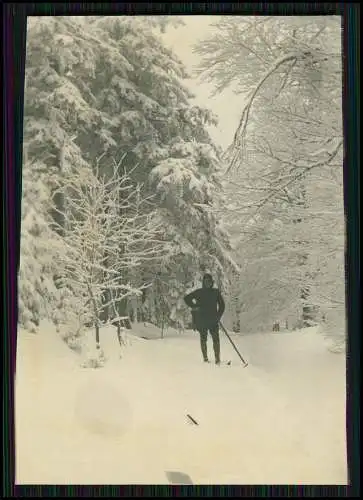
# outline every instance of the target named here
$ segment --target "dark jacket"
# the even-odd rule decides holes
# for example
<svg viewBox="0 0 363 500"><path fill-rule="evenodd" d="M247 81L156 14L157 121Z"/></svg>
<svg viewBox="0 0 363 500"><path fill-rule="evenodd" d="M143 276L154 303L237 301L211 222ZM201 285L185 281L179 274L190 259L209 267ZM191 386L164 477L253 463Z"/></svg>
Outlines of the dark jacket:
<svg viewBox="0 0 363 500"><path fill-rule="evenodd" d="M195 328L198 330L205 328L210 328L218 324L225 310L225 304L221 293L219 289L202 287L192 292L184 297L185 302L192 310L195 323Z"/></svg>

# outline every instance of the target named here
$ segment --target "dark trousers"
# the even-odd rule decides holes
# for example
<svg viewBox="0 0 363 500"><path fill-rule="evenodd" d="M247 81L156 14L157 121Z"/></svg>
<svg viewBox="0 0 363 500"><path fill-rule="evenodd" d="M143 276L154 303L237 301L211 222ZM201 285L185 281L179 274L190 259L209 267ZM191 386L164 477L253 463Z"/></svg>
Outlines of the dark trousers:
<svg viewBox="0 0 363 500"><path fill-rule="evenodd" d="M207 345L208 332L210 333L212 338L213 344L213 348L216 362L220 362L220 346L219 331L219 327L218 323L210 327L204 327L199 329L200 337L200 342L203 359L208 360Z"/></svg>

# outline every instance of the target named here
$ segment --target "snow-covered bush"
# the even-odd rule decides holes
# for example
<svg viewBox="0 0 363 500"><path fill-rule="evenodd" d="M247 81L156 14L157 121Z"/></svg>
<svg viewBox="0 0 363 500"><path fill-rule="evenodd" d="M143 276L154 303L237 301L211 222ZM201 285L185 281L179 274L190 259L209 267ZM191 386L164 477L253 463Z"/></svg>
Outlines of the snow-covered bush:
<svg viewBox="0 0 363 500"><path fill-rule="evenodd" d="M74 337L87 323L94 326L96 334L96 343L99 343L99 333L102 317L112 319L113 324L123 319L122 302L125 298L141 294L147 283L135 284L129 281L126 271L139 269L145 260L158 259L165 253L166 248L163 242L158 240L157 233L161 230L152 211L146 215L139 209L145 201L141 194L141 186L134 186L129 176L122 171L121 163L115 163L112 175L108 178L100 173L97 166L94 171L87 169L74 169L58 179L58 192L62 193L64 199L62 217L63 225L58 227L63 245L55 258L57 266L58 280L64 292L64 300L77 301L76 314L68 323L74 329L68 333ZM61 212L55 206L54 211Z"/></svg>
<svg viewBox="0 0 363 500"><path fill-rule="evenodd" d="M107 360L105 356L104 351L100 348L95 347L93 348L89 348L84 350L83 356L83 360L81 364L81 367L86 368L102 368Z"/></svg>

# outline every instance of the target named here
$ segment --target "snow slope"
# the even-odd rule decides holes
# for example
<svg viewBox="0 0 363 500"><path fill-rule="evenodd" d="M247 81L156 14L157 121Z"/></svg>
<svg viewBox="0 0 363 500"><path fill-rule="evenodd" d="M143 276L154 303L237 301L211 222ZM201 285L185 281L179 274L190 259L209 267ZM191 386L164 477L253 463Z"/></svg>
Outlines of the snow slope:
<svg viewBox="0 0 363 500"><path fill-rule="evenodd" d="M244 369L228 342L221 333L223 357L233 361L232 367L201 364L198 337L192 331L181 334L169 332L166 338L147 340L133 336L120 357L120 349L114 330L105 329L101 333L101 343L109 361L102 369L81 369L79 356L69 350L50 326L45 325L39 335L19 332L18 361L16 385L16 424L17 484L167 484L174 481L197 484L346 484L345 415L345 356L328 352L324 339L313 330L289 333L252 335L233 338L250 364ZM145 330L151 331L153 327L140 327L139 335L145 336ZM198 426L189 422L188 413L198 422Z"/></svg>

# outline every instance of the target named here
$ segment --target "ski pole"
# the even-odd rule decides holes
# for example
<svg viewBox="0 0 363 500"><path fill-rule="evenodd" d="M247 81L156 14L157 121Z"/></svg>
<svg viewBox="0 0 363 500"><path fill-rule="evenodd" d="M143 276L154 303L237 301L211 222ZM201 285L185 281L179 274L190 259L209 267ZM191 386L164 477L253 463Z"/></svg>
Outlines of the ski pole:
<svg viewBox="0 0 363 500"><path fill-rule="evenodd" d="M245 361L235 345L227 331L221 322L220 321L220 325L223 331L232 345L234 349L238 355L244 365L244 367L247 367L248 365L249 364Z"/></svg>

